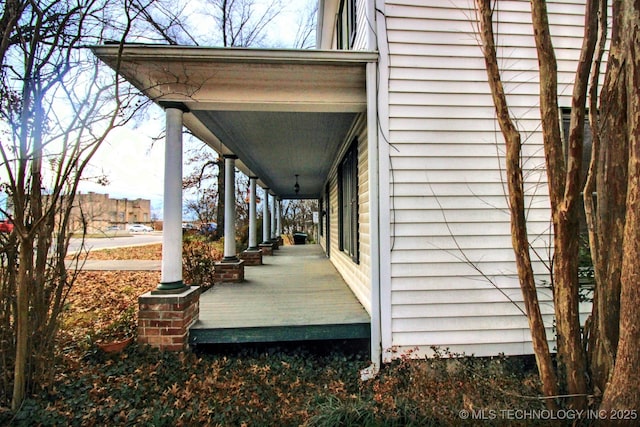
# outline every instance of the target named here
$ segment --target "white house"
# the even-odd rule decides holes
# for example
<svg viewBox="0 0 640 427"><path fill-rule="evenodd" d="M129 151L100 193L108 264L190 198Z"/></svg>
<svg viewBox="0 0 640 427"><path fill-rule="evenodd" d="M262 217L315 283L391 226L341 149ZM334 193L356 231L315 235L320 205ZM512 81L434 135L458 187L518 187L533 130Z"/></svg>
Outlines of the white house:
<svg viewBox="0 0 640 427"><path fill-rule="evenodd" d="M448 347L452 351L483 356L501 353L512 355L532 353L531 340L514 263L504 179L503 142L496 119L477 36L473 4L471 0L320 0L316 50L305 51L125 45L119 71L153 100L167 108L168 128L184 125L263 187L279 198L318 198L321 206L321 246L371 317L371 344L373 360L387 360L417 347L416 354L431 354L431 346ZM496 13L500 61L510 106L523 137L529 227L536 268L539 274L541 306L551 333L553 311L550 292L545 286L550 260L550 215L539 116L537 61L528 0L498 1ZM585 3L580 0L548 1L550 25L557 56L561 87L560 104L568 107L582 36ZM163 283L179 282L179 258L169 252L163 268ZM115 68L118 46L93 47L97 56ZM300 193L293 193L294 175L299 175ZM165 231L172 222L165 219Z"/></svg>

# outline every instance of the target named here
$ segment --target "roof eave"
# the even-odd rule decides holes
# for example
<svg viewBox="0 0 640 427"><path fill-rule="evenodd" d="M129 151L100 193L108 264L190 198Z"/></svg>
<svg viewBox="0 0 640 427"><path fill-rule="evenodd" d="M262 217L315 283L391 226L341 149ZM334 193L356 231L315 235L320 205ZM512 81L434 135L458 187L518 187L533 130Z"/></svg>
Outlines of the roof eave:
<svg viewBox="0 0 640 427"><path fill-rule="evenodd" d="M304 64L312 63L325 64L340 64L378 62L378 53L373 51L319 50L282 49L228 48L213 47L156 45L147 44L109 44L107 45L95 45L89 47L97 57L110 64L119 57L123 60L137 59L142 60L160 60L164 61L179 60L223 62L238 62Z"/></svg>

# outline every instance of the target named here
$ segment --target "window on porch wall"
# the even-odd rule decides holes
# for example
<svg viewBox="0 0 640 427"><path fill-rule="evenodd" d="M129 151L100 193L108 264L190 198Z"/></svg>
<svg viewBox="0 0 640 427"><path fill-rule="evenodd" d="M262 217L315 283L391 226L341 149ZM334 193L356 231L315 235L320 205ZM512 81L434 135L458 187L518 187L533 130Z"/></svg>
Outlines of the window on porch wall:
<svg viewBox="0 0 640 427"><path fill-rule="evenodd" d="M330 215L331 205L331 200L330 196L331 194L331 190L330 183L327 183L325 187L325 194L324 198L326 206L325 208L326 218L325 216L326 238L326 253L329 257L331 253L331 227L332 215Z"/></svg>
<svg viewBox="0 0 640 427"><path fill-rule="evenodd" d="M339 226L340 250L348 254L354 262L359 263L358 220L358 165L357 140L354 140L344 157L340 165L338 178L339 194Z"/></svg>
<svg viewBox="0 0 640 427"><path fill-rule="evenodd" d="M337 49L342 50L347 50L351 48L355 40L356 30L356 0L341 0L336 23L337 31Z"/></svg>

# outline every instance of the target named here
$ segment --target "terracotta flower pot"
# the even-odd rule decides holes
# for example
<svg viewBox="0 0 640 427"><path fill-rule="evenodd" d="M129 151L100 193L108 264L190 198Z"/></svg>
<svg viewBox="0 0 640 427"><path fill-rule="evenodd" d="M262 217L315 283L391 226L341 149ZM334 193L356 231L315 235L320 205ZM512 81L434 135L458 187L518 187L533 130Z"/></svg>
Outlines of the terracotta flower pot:
<svg viewBox="0 0 640 427"><path fill-rule="evenodd" d="M133 337L129 337L123 340L104 342L97 343L99 348L106 353L118 353L125 349L133 340Z"/></svg>

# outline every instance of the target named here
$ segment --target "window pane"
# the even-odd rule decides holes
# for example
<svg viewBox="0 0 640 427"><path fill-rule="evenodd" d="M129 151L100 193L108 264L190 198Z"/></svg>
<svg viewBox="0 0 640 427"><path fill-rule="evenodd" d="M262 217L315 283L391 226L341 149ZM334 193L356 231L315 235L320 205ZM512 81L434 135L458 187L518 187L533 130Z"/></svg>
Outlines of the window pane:
<svg viewBox="0 0 640 427"><path fill-rule="evenodd" d="M339 229L340 239L340 249L350 255L354 261L358 262L358 185L357 162L357 144L355 141L352 146L346 154L340 166L339 173L340 219Z"/></svg>

